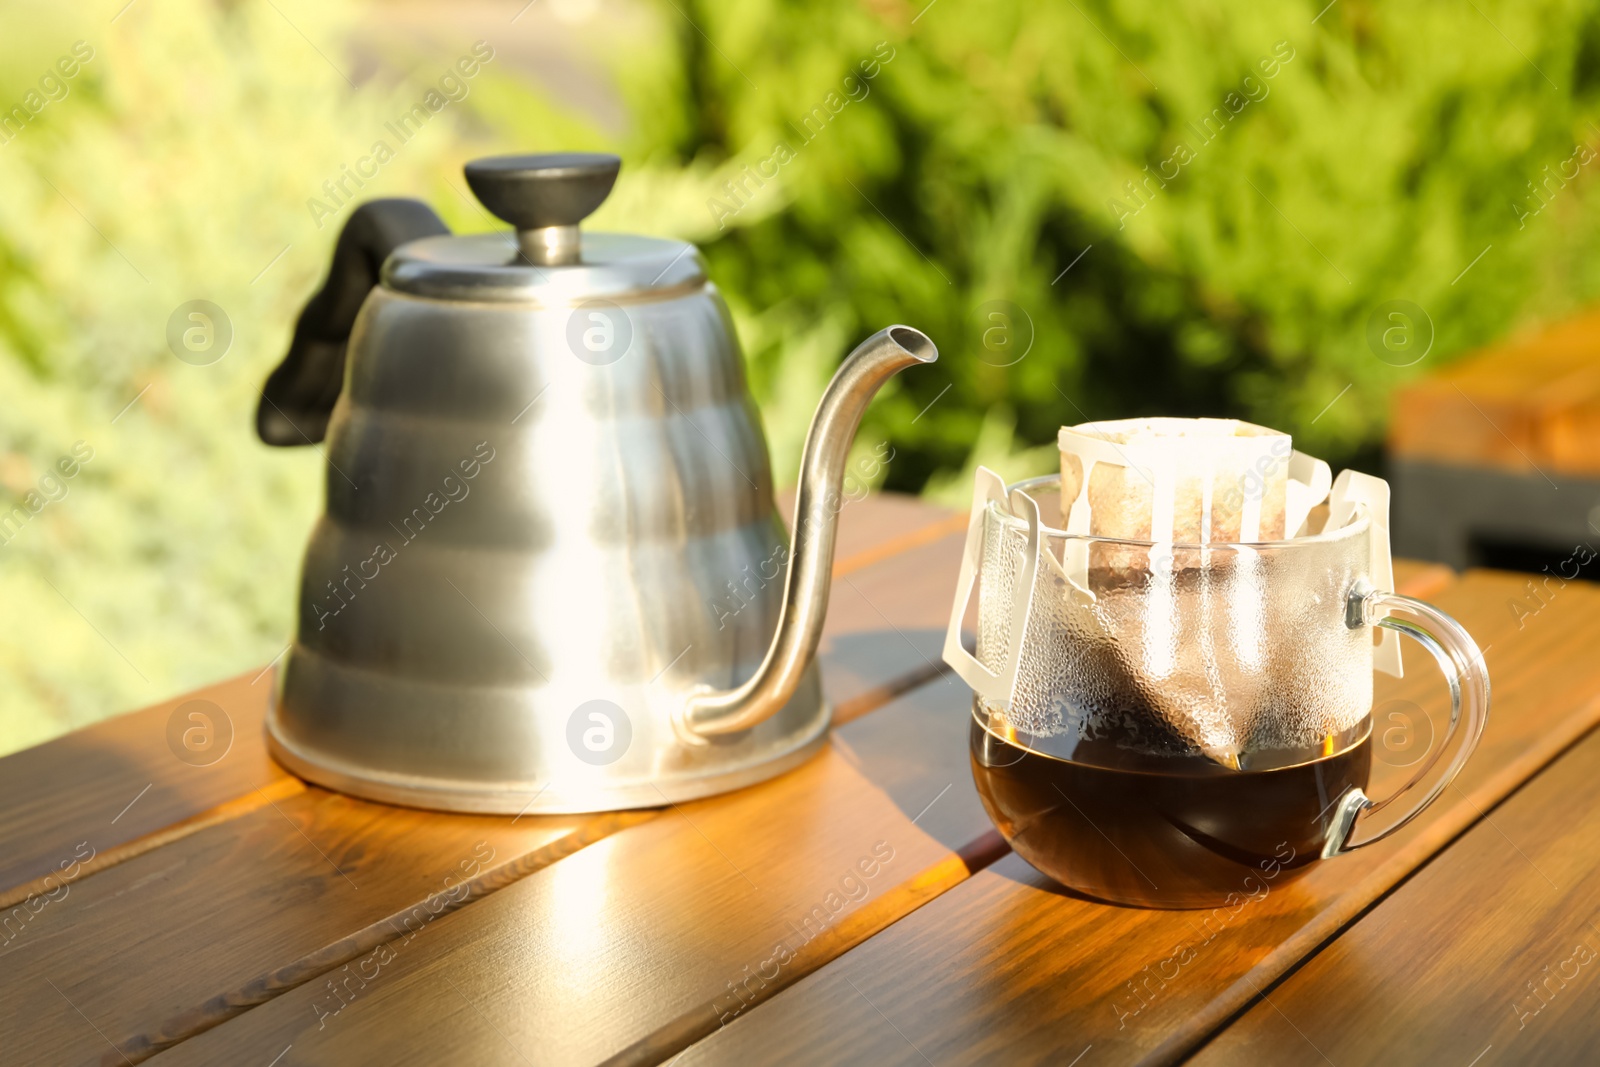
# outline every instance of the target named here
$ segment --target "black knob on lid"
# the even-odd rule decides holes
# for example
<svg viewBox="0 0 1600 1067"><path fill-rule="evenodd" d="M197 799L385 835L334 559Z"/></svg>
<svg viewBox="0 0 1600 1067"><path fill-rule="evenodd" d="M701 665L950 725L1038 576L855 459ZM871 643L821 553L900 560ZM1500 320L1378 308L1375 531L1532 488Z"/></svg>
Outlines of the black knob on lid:
<svg viewBox="0 0 1600 1067"><path fill-rule="evenodd" d="M474 193L489 211L521 231L576 226L602 203L612 189L620 167L620 158L610 154L576 152L498 156L473 161L464 166L465 178Z"/></svg>

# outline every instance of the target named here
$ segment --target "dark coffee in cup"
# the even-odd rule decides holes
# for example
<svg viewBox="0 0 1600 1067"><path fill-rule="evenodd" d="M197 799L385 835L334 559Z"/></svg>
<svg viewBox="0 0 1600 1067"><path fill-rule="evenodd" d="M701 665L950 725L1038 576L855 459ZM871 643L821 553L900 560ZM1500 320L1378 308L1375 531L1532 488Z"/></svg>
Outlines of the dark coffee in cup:
<svg viewBox="0 0 1600 1067"><path fill-rule="evenodd" d="M1309 758L1264 769L1232 770L1198 754L1154 755L1106 745L1079 745L1070 759L1040 751L1019 738L1002 737L974 717L970 754L977 788L988 814L1019 855L1064 886L1098 899L1132 905L1171 908L1211 907L1294 877L1321 856L1338 801L1351 787L1366 789L1370 769L1370 732L1304 755Z"/></svg>

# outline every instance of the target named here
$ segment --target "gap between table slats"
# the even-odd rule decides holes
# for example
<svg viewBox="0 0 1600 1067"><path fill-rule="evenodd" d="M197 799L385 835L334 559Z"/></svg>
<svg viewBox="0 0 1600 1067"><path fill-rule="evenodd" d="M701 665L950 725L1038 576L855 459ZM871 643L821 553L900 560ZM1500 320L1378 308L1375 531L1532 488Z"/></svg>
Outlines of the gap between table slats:
<svg viewBox="0 0 1600 1067"><path fill-rule="evenodd" d="M199 1007L180 1013L125 1039L108 1059L141 1058L215 1025L360 955L371 941L379 944L401 910L367 925L357 933L261 975L233 993L218 994ZM267 773L241 777L237 783L250 791L103 850L73 873L74 883L226 823L305 791L304 785L265 763ZM623 816L597 815L561 838L470 882L468 895L447 910L460 908L618 829L655 817L658 811ZM937 674L923 653L907 673L854 695L840 703L841 718L859 717L890 698ZM948 522L944 512L935 512L935 521L906 533L893 535L887 543L908 551L937 543ZM857 536L855 553L839 563L841 575L867 570L886 559L881 545L866 544ZM6 896L19 903L49 888L49 874L15 887ZM178 704L211 691L203 691L140 714L153 726ZM224 686L236 698L242 685L253 689L244 695L255 698L266 688L254 689L242 677ZM872 514L871 502L855 506L847 516ZM901 517L923 507L898 501ZM247 730L259 730L259 713L254 722L238 715ZM236 699L228 700L228 706L237 708Z"/></svg>
<svg viewBox="0 0 1600 1067"><path fill-rule="evenodd" d="M513 889L514 903L503 894L435 928L432 948L407 962L414 967L371 997L346 1031L322 1044L320 1029L311 1032L308 996L304 989L175 1049L163 1063L198 1063L238 1057L248 1049L286 1047L333 1062L343 1052L469 1060L493 1051L471 1044L470 1027L460 1033L434 1026L422 1034L408 1028L408 1020L433 1000L448 962L471 946L474 955L524 959L516 971L499 975L523 1009L493 1023L494 1041L515 1039L520 1027L539 1031L547 1054L634 1064L666 1061L734 1016L757 1009L772 997L957 885L1007 851L981 814L965 768L966 693L946 678L835 734L835 747L856 776L831 765L831 755L773 783L685 807L682 823L641 827L600 847L609 857L588 853ZM538 937L507 925L500 907L554 921L563 875L581 881L591 863L602 872L650 871L648 889L636 893L630 881L610 893L604 880L587 891L603 898L606 911L629 917L672 894L671 880L684 850L700 844L710 869L738 887L735 862L712 838L730 842L710 821L720 818L787 837L806 824L802 809L839 800L818 791L893 784L895 747L905 749L898 773L931 797L929 806L872 811L869 791L847 807L861 824L903 836L934 804L943 804L952 830L940 836L945 849L917 853L927 858L911 874L832 928L828 936L807 943L773 974L749 969L761 956L718 943L727 926L753 923L746 901L718 925L700 925L669 908L644 925L657 940L675 936L706 963L743 982L734 996L712 983L708 996L629 1002L629 1012L658 1015L644 1031L614 1050L589 1035L573 1035L557 1015L542 1027L526 1016L550 1008L559 969L537 958ZM607 967L623 978L638 972L641 935L606 929L602 935L617 957ZM590 996L583 1012L592 1029L607 1030L638 1024L633 1018L615 1018ZM940 779L929 773L943 759L951 777ZM1401 569L1438 581L1435 569ZM940 780L959 794L941 801ZM605 912L576 921L608 924ZM803 871L788 876L801 885L808 879ZM873 738L877 727L899 732ZM486 1018L493 1007L473 1005ZM815 787L806 782L808 772L820 779Z"/></svg>
<svg viewBox="0 0 1600 1067"><path fill-rule="evenodd" d="M261 724L273 681L270 665L146 708L118 716L0 759L0 811L8 814L11 831L0 827L0 911L62 884L62 871L70 868L73 881L254 810L269 798L285 798L304 786L266 756ZM894 554L935 542L948 533L952 513L909 497L870 496L842 507L836 576L855 573ZM233 736L231 749L215 763L177 765L167 743L167 724L180 705L201 700L220 708ZM921 661L901 675L867 687L837 703L835 721L849 721L936 675L939 670ZM126 820L119 831L103 831L88 842L95 855L89 862L76 863L72 840L97 828L99 807L108 828ZM71 798L50 794L69 780L74 785ZM793 491L780 496L780 511L792 511Z"/></svg>
<svg viewBox="0 0 1600 1067"><path fill-rule="evenodd" d="M1575 588L1553 603L1539 633L1521 634L1504 601L1524 584L1519 576L1475 572L1445 590L1444 605L1488 643L1500 700L1477 758L1469 763L1459 790L1395 840L1315 868L1219 931L1171 973L1152 970L1186 943L1201 944L1191 914L1111 908L1059 892L1014 856L990 868L690 1050L681 1065L731 1062L762 1048L788 1048L795 1062L827 1062L847 1049L853 1058L913 1058L911 1047L942 1063L976 1062L1004 1055L1022 1060L1071 1059L1092 1044L1097 1062L1172 1062L1303 954L1483 818L1484 812L1592 729L1600 715L1600 672L1580 652L1595 641L1596 592ZM1419 697L1439 680L1423 675L1403 687ZM814 1030L817 1018L829 1018L829 1028Z"/></svg>

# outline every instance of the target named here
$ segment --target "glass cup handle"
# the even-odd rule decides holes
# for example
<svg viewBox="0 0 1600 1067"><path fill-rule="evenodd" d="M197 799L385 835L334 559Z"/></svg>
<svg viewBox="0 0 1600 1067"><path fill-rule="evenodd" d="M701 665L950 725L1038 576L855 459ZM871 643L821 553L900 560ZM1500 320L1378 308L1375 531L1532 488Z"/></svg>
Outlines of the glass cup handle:
<svg viewBox="0 0 1600 1067"><path fill-rule="evenodd" d="M1339 801L1322 855L1326 857L1342 854L1386 838L1420 814L1452 782L1475 749L1486 725L1490 696L1490 682L1482 654L1472 637L1451 617L1431 605L1402 595L1375 590L1364 580L1352 590L1347 607L1347 626L1358 628L1377 624L1415 639L1435 658L1450 689L1451 708L1448 731L1415 774L1390 796L1374 801L1359 787L1351 788ZM1438 781L1402 816L1364 840L1351 841L1360 816L1377 811L1409 792L1425 778L1459 732L1462 736L1457 751Z"/></svg>

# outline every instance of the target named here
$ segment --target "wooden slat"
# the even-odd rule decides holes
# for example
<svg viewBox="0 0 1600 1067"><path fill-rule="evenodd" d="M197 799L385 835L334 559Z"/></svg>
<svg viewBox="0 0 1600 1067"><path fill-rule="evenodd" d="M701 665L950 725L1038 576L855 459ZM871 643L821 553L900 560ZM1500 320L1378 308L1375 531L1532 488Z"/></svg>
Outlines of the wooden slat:
<svg viewBox="0 0 1600 1067"><path fill-rule="evenodd" d="M407 914L434 893L442 910L468 873L480 878L479 895L517 874L527 855L580 833L595 834L588 820L448 816L368 804L312 788L72 884L58 901L45 898L0 952L0 1001L6 1005L6 1054L28 1063L86 1062L108 1051L108 1041L134 1062L167 1040L192 1032L365 953L397 935ZM83 1013L94 1025L71 1025L75 1010Z"/></svg>
<svg viewBox="0 0 1600 1067"><path fill-rule="evenodd" d="M1494 347L1413 382L1394 393L1388 448L1395 455L1462 466L1491 467L1535 475L1539 473L1592 476L1600 471L1600 314L1591 313Z"/></svg>
<svg viewBox="0 0 1600 1067"><path fill-rule="evenodd" d="M80 842L70 863L65 862L48 874L0 893L0 913L24 903L36 908L33 898L55 895L60 898L70 891L70 885L83 877L105 870L151 851L167 846L191 834L234 820L255 810L304 792L307 785L298 779L285 775L244 795L207 809L200 813L129 841L100 851L87 840Z"/></svg>
<svg viewBox="0 0 1600 1067"><path fill-rule="evenodd" d="M1092 1045L1095 1062L1174 1061L1252 999L1254 989L1268 984L1432 856L1600 719L1600 669L1591 652L1600 634L1600 590L1570 584L1521 629L1507 602L1524 588L1526 577L1477 571L1442 590L1436 599L1485 643L1496 701L1483 742L1458 784L1408 830L1367 850L1317 866L1300 881L1277 887L1240 913L1139 910L1102 905L1064 892L1011 855L691 1049L679 1064L742 1062L773 1048L795 1062L940 1062L1068 1062ZM1438 677L1415 668L1401 685L1380 687L1379 700L1398 695L1438 712ZM1374 783L1378 793L1404 774L1378 763ZM1408 656L1408 666L1421 668L1421 656Z"/></svg>
<svg viewBox="0 0 1600 1067"><path fill-rule="evenodd" d="M1590 734L1302 967L1199 1052L1195 1064L1461 1063L1591 1064L1600 1048L1600 928L1595 911L1600 885L1600 735Z"/></svg>
<svg viewBox="0 0 1600 1067"><path fill-rule="evenodd" d="M256 670L146 709L122 715L0 760L0 907L22 900L64 869L80 877L178 837L246 812L261 804L257 789L278 798L299 786L266 756L262 724L274 681L271 671ZM853 577L874 592L875 609L844 584L843 606L831 615L822 651L830 698L849 713L867 709L890 698L897 677L926 673L927 661L919 650L901 646L881 667L853 658L837 637L884 628L879 608L905 626L922 619L923 601L905 602L873 579L871 563L888 545L923 545L930 530L940 530L952 513L909 497L873 496L847 503L840 515L838 565L853 574L866 566L867 573ZM178 706L197 699L220 707L232 726L233 746L217 762L201 767L181 760L169 746L168 724ZM95 858L87 865L77 862L92 852Z"/></svg>
<svg viewBox="0 0 1600 1067"><path fill-rule="evenodd" d="M965 536L962 532L944 534L854 572L840 574L833 582L827 624L819 651L828 690L835 701L835 723L846 723L909 688L946 674L941 652Z"/></svg>
<svg viewBox="0 0 1600 1067"><path fill-rule="evenodd" d="M871 636L873 619L880 637L892 630L900 639L901 655L929 670L936 661L937 642L953 578L960 537L924 538L913 551L926 553L922 558L896 558L863 569L851 583L836 586L835 623L845 631ZM948 794L917 824L945 846L937 858L919 868L906 882L880 897L874 896L810 945L799 960L784 968L781 976L760 993L764 996L812 969L964 878L968 867L950 851L963 846L976 865L993 853L992 841L985 843L986 824L945 826L937 813L954 797ZM394 914L342 914L340 921L350 934L281 963L274 956L272 969L259 971L240 986L214 995L209 1004L181 1009L158 1018L152 1014L117 1038L136 1056L153 1042L192 1031L198 1023L209 1023L262 1000L357 957L345 954L366 946L372 938L382 938L382 927ZM915 749L905 749L899 736L891 734L896 745L879 744L872 768L872 783L898 801L896 782L912 794L923 787L927 765ZM638 1051L648 1054L692 1038L705 1023L693 1021L709 1001L665 1019L651 1018L641 1021ZM840 737L836 752L849 763L852 736L871 736L890 720L873 716ZM548 847L524 852L517 857L523 868L540 865L539 854L564 850L584 835L580 832L560 836ZM976 804L965 769L965 744L960 738L953 750L960 753L961 773L946 783L965 792L967 805ZM304 799L308 811L319 810L331 800L353 805L358 802L326 797L315 791ZM271 884L257 886L256 905L267 906L274 898ZM131 867L120 876L134 881L124 891L132 894L142 887L135 876L144 869ZM617 846L641 836L647 828L640 826L616 838ZM242 924L262 923L261 916L235 909ZM760 820L775 827L780 836L793 830L776 820ZM685 817L680 838L700 830ZM865 689L864 697L889 690L880 682ZM837 606L846 603L847 588L859 598L854 608ZM880 666L893 668L893 654L875 657ZM256 1011L221 1028L230 1031L255 1015ZM961 725L965 724L965 695L958 694ZM952 689L947 680L927 691L931 694ZM634 869L656 871L661 865L653 860ZM682 846L682 840L663 845L665 855ZM296 992L310 999L313 986L301 985ZM335 818L328 830L336 835L344 823ZM212 837L191 844L195 849L211 845ZM908 814L909 794L900 805L902 817ZM427 867L426 858L413 858L414 867ZM158 966L141 969L141 973L161 974ZM160 856L178 855L170 845ZM196 873L202 885L212 874ZM704 803L714 805L728 801L730 797ZM364 916L367 926L351 925ZM109 946L96 946L103 958ZM833 676L844 674L848 685L848 672L832 671ZM324 878L340 877L330 869ZM85 949L91 959L96 949Z"/></svg>
<svg viewBox="0 0 1600 1067"><path fill-rule="evenodd" d="M291 779L266 756L262 727L273 677L258 670L134 713L122 715L0 760L0 899L10 900L16 888L59 871L80 852L103 858L147 835L153 835L263 787L283 789ZM168 744L168 724L178 706L195 699L215 703L232 723L232 749L207 767L181 761Z"/></svg>
<svg viewBox="0 0 1600 1067"><path fill-rule="evenodd" d="M499 841L500 866L473 890L476 896L490 892L628 823L647 821L656 814L544 820L476 819L428 815L369 805L313 790L286 799L273 792L302 790L294 779L281 779L146 835L164 847L72 887L63 899L41 907L29 921L26 937L16 937L2 985L36 986L45 974L60 977L59 1003L84 1012L118 1049L105 1045L108 1058L135 1060L325 974L381 944L397 918L439 887L426 884L426 875L457 862L456 823L484 828L484 840ZM829 641L845 630L873 640L876 630L926 630L929 602L919 589L909 596L874 576L888 561L865 564L845 587L855 599L830 616ZM926 672L920 650L903 645L896 653L824 675L829 698L863 712L903 688L896 671ZM392 855L397 867L382 867L385 892L344 894L343 875L332 865L306 872L284 858L327 851L352 837ZM61 1046L53 1043L61 1022L20 998L16 1046L48 1059L76 1056L81 1032ZM873 536L853 535L858 554L944 521L945 513L891 503L887 511L923 524L905 532L879 521ZM188 960L180 980L167 977L180 960L170 950L183 945L193 956L195 915L220 915L228 923L216 949ZM98 914L118 918L108 926L73 922L78 906L92 907L101 899L118 901ZM845 509L842 531L883 511L869 499ZM311 923L278 901L315 898L318 922ZM108 960L116 960L114 973L150 976L141 983L99 981ZM263 857L261 865L243 864L226 843L247 839L249 855ZM181 892L169 898L161 871L182 870ZM155 922L128 923L130 909L161 916ZM55 793L70 795L71 780L49 783ZM259 710L249 736L259 739Z"/></svg>
<svg viewBox="0 0 1600 1067"><path fill-rule="evenodd" d="M834 574L853 572L921 542L931 534L941 535L950 531L952 520L959 521L962 515L947 508L901 494L874 494L859 498L846 498L841 505L835 553ZM793 527L794 489L779 493L777 500L779 510L789 528Z"/></svg>
<svg viewBox="0 0 1600 1067"><path fill-rule="evenodd" d="M788 963L744 993L749 1005L757 1004L956 884L1003 851L978 805L966 761L969 693L946 675L891 706L841 729L825 757L776 782L680 809L667 818L618 836L437 928L453 932L445 942L396 972L396 981L357 1016L352 1036L322 1040L308 987L181 1045L162 1062L226 1060L248 1047L295 1047L289 1062L335 1062L358 1051L397 1062L508 1057L501 1033L532 1036L559 1061L614 1057L615 1063L660 1063L719 1025L723 1016L751 1010L726 988L767 957L785 925L826 892L830 873L850 862L842 843L913 840L919 848L905 861L903 846L893 877ZM457 970L463 956L516 961L499 980L508 991L497 1008L471 1005L494 1022L486 1027L416 1027L401 1021L418 1017L418 1003L439 990L439 974L462 985L484 981L471 965ZM585 893L600 900L569 919L584 928L591 957L578 962L562 943L567 914ZM574 966L603 975L585 985L582 1032L576 1032L560 991L572 987ZM919 587L897 569L882 592ZM926 568L913 563L908 572L926 577ZM538 915L542 924L507 916ZM942 596L927 610L945 612Z"/></svg>
<svg viewBox="0 0 1600 1067"><path fill-rule="evenodd" d="M963 861L949 844L983 842L989 830L965 765L970 696L957 685L935 682L839 730L825 753L788 776L730 795L681 806L661 818L618 834L437 923L336 1021L319 1029L311 987L301 988L179 1046L156 1062L169 1065L267 1060L292 1044L283 1064L599 1062L658 1063L706 1032L912 910L996 854L978 847ZM812 920L813 940L796 931L817 906L828 921ZM781 940L796 954L787 962L773 955Z"/></svg>
<svg viewBox="0 0 1600 1067"><path fill-rule="evenodd" d="M837 724L845 723L946 671L940 656L943 628L964 542L967 515L912 498L889 493L846 502L841 512L827 624L819 651ZM786 521L792 523L793 493L782 494L778 502ZM926 575L949 576L947 583L926 582Z"/></svg>
<svg viewBox="0 0 1600 1067"><path fill-rule="evenodd" d="M964 532L968 524L968 516L958 513L948 515L940 521L910 532L892 541L842 559L835 563L832 574L836 577L852 574L867 567L896 555L902 554L939 541L951 535Z"/></svg>

